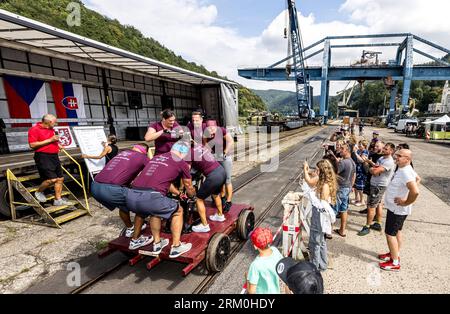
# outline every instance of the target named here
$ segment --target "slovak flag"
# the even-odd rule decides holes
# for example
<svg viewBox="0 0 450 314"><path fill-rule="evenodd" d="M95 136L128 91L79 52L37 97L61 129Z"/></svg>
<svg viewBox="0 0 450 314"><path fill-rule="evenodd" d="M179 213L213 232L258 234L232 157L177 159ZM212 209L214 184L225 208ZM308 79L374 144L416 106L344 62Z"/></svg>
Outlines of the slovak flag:
<svg viewBox="0 0 450 314"><path fill-rule="evenodd" d="M86 117L84 105L83 88L81 84L76 84L64 82L53 81L50 83L55 106L56 114L59 119L86 119ZM66 125L75 126L80 124L87 124L75 122L65 123L59 123L59 125Z"/></svg>
<svg viewBox="0 0 450 314"><path fill-rule="evenodd" d="M29 119L36 118L41 119L48 111L47 104L47 100L45 88L45 82L37 79L27 78L7 75L3 75L3 79L4 87L8 102L8 106L11 119ZM32 125L31 123L14 123L11 127L28 127Z"/></svg>

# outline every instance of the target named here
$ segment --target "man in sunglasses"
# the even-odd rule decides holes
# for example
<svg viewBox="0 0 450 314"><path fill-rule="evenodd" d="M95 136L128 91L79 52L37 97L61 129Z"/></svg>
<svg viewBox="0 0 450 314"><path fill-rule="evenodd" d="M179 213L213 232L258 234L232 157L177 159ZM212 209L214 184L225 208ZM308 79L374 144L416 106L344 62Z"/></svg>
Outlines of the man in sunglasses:
<svg viewBox="0 0 450 314"><path fill-rule="evenodd" d="M401 149L394 154L394 159L399 168L395 173L392 180L388 185L385 196L385 205L388 210L387 213L385 232L389 249L389 253L377 255L382 262L378 263L381 269L386 270L396 271L400 270L400 259L399 254L402 243L402 228L407 216L411 214L412 205L416 200L419 194L417 179L417 174L411 166L412 154L409 149Z"/></svg>

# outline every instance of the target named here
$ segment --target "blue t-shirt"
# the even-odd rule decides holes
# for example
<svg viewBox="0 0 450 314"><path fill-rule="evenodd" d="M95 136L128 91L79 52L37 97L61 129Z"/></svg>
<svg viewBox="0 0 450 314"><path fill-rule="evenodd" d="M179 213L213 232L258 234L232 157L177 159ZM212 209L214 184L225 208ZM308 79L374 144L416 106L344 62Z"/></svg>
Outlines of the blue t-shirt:
<svg viewBox="0 0 450 314"><path fill-rule="evenodd" d="M256 294L280 294L279 276L276 271L276 265L283 257L276 247L270 247L272 250L272 254L269 256L265 256L263 257L259 256L254 260L250 266L247 278L250 284L256 285Z"/></svg>

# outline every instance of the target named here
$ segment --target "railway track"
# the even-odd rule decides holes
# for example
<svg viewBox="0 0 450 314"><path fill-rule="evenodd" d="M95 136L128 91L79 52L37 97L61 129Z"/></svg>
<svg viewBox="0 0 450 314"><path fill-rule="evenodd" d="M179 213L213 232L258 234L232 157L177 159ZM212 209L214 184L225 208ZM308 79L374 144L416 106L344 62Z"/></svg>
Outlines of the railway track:
<svg viewBox="0 0 450 314"><path fill-rule="evenodd" d="M295 175L283 188L281 192L276 196L266 208L257 218L255 222L255 227L261 224L269 214L274 207L279 203L294 183L297 183L303 171L299 171ZM72 294L79 294L94 286L108 276L112 274L128 264L128 259L127 259L116 264L109 268L104 272L75 289L70 292ZM203 281L194 289L193 294L204 293L207 289L214 281L220 273L216 273L211 275L207 275ZM247 178L240 184L234 188L234 195L265 173L263 172L258 172L248 178ZM239 252L246 242L233 242L229 259L230 261ZM308 131L311 129L301 131L293 132L279 139L281 141L285 141ZM281 163L300 151L294 149L293 151L286 154L280 158L279 163ZM321 148L320 147L315 150L311 160L320 152ZM299 149L302 150L307 150L306 146ZM307 142L311 143L310 138ZM316 137L312 137L313 140Z"/></svg>
<svg viewBox="0 0 450 314"><path fill-rule="evenodd" d="M259 226L268 216L271 212L282 200L287 193L291 190L292 186L298 182L304 171L301 170L296 172L293 178L284 186L282 190L272 201L267 207L264 212L259 215L255 222L255 228ZM214 282L216 278L220 275L220 273L216 273L207 276L198 287L194 290L193 294L201 294L205 292ZM245 242L241 241L239 242L235 242L231 249L229 260L231 260L238 254L245 244ZM253 177L242 185L240 185L238 189L235 190L235 193L259 177L263 173L259 173L259 174ZM314 160L322 149L319 147L314 153L309 160ZM283 158L280 162L284 161L299 151L294 151L283 157Z"/></svg>

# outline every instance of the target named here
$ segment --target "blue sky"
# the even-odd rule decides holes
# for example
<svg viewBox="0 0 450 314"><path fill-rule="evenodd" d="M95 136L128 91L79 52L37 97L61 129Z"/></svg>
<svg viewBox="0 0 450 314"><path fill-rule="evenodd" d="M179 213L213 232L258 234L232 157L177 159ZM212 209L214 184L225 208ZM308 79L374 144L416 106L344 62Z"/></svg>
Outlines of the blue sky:
<svg viewBox="0 0 450 314"><path fill-rule="evenodd" d="M212 4L216 6L218 10L218 17L216 21L217 26L229 27L238 29L239 33L244 36L258 36L273 20L276 16L286 8L286 0L204 0L203 3ZM313 12L317 22L326 22L336 20L345 20L345 16L338 12L339 7L346 1L343 0L296 0L297 10L306 16Z"/></svg>

